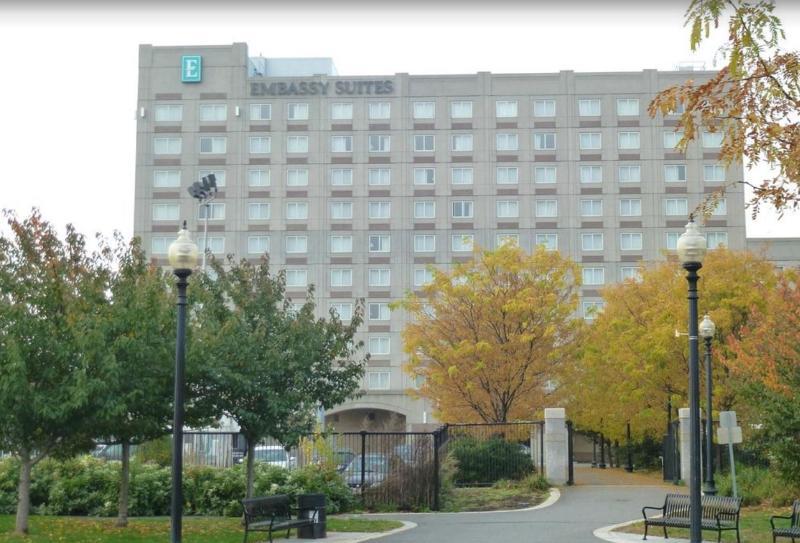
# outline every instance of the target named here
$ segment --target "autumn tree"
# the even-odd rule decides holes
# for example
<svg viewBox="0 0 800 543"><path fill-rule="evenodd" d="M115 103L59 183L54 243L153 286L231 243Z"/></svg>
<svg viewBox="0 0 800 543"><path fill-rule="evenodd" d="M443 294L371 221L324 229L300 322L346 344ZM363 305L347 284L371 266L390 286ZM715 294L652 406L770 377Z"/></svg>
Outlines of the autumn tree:
<svg viewBox="0 0 800 543"><path fill-rule="evenodd" d="M739 0L691 0L686 16L686 24L691 28L690 45L693 51L719 26L721 19L727 16L727 39L720 52L726 63L710 80L702 82L690 81L661 91L648 107L651 116L677 111L680 103L684 108L677 127L684 132L678 147L683 150L703 129L724 134L720 155L722 162L726 164L746 162L750 166L763 162L776 171L775 176L750 184L755 192L751 201L753 217L757 215L761 203L772 204L779 211L800 208L800 53L782 49L784 34L780 19L774 15L774 3L770 0L751 1Z"/></svg>
<svg viewBox="0 0 800 543"><path fill-rule="evenodd" d="M404 348L410 357L405 369L411 376L424 378L423 383L415 393L433 402L438 420L498 422L531 418L535 413L554 401L552 385L558 384L561 369L571 358L583 324L581 319L574 318L578 300L579 275L577 266L557 253L538 246L531 255L514 245L505 245L495 251L477 250L472 261L454 265L451 272L433 269L433 280L418 294L410 293L396 305L408 313L410 321L403 330Z"/></svg>

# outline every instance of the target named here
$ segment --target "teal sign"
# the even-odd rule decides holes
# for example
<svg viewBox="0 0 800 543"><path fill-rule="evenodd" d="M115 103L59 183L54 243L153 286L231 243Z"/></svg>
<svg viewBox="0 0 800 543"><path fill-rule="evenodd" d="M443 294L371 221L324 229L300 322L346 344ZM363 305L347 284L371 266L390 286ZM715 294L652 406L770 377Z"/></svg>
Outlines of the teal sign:
<svg viewBox="0 0 800 543"><path fill-rule="evenodd" d="M185 83L197 83L202 81L202 57L199 55L187 55L182 56L181 65L181 81Z"/></svg>

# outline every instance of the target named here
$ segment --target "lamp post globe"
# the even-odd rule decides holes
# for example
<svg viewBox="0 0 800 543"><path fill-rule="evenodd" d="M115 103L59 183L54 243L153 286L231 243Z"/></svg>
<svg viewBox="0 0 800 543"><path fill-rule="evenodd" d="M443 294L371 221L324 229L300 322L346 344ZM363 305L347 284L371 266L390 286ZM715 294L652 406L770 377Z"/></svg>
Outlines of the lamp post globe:
<svg viewBox="0 0 800 543"><path fill-rule="evenodd" d="M177 279L177 323L174 392L174 405L172 463L171 526L171 543L180 543L182 538L182 509L183 503L182 490L183 444L185 368L185 331L188 277L198 262L198 246L192 241L184 221L177 238L170 246L168 252L169 263Z"/></svg>
<svg viewBox="0 0 800 543"><path fill-rule="evenodd" d="M691 215L685 231L680 237L677 244L677 250L680 261L687 272L689 311L688 329L689 349L690 457L689 489L690 505L690 543L702 543L701 488L701 460L699 364L698 335L698 271L701 267L706 251L706 240L700 233Z"/></svg>
<svg viewBox="0 0 800 543"><path fill-rule="evenodd" d="M711 343L715 333L715 325L707 313L703 318L699 325L699 335L704 338L705 344L706 403L706 427L705 450L706 455L705 478L703 485L703 493L707 495L717 495L714 478L713 424L713 406L712 402L713 396L712 351Z"/></svg>

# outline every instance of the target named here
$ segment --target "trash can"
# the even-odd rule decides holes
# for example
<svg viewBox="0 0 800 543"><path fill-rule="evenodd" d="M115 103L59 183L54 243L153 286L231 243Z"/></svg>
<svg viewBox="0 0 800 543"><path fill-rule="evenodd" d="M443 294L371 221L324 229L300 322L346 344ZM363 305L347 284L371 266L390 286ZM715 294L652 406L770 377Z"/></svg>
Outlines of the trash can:
<svg viewBox="0 0 800 543"><path fill-rule="evenodd" d="M300 539L315 539L326 538L326 525L325 494L302 494L298 496L298 510L299 518L313 518L317 521L309 526L303 526L298 529L297 537ZM315 509L318 512L314 518Z"/></svg>

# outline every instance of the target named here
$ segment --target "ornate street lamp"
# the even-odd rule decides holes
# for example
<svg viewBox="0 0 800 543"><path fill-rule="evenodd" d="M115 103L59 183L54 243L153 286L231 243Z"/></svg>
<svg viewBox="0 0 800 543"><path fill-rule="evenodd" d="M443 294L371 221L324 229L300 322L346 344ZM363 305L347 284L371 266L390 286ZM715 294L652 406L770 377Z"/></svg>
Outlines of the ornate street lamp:
<svg viewBox="0 0 800 543"><path fill-rule="evenodd" d="M190 237L184 220L182 228L178 233L178 237L170 246L168 252L169 263L177 277L178 298L177 303L177 334L175 364L174 401L172 468L171 520L171 543L180 543L182 535L182 465L184 410L185 332L186 310L186 294L188 282L188 277L196 266L198 258L198 250L197 246Z"/></svg>
<svg viewBox="0 0 800 543"><path fill-rule="evenodd" d="M711 342L715 332L715 324L706 313L699 325L699 333L704 339L706 348L705 353L706 395L706 401L707 405L706 410L706 459L705 480L703 486L703 493L707 495L717 495L717 489L715 488L714 475L713 432L712 387L712 351Z"/></svg>
<svg viewBox="0 0 800 543"><path fill-rule="evenodd" d="M706 251L706 239L699 232L691 214L685 230L677 242L677 252L683 267L687 272L689 311L688 333L689 343L690 454L689 494L690 498L690 543L702 543L701 508L701 488L700 481L701 461L700 456L701 448L699 410L699 363L698 340L698 295L697 291L698 271L701 267Z"/></svg>

